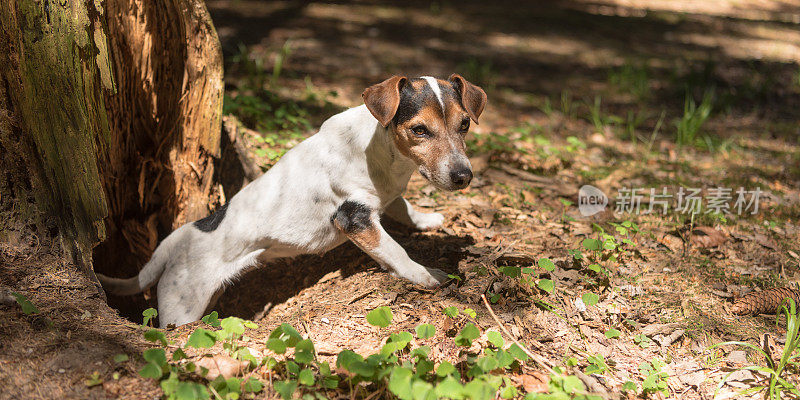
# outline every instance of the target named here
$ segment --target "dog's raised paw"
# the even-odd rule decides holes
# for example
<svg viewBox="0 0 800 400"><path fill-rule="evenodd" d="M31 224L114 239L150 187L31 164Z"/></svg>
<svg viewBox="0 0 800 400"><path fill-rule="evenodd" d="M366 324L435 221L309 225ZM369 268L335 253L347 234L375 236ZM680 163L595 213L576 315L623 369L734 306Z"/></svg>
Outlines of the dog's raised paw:
<svg viewBox="0 0 800 400"><path fill-rule="evenodd" d="M441 228L445 219L444 215L440 213L418 213L416 217L414 222L417 229L422 230L433 230Z"/></svg>

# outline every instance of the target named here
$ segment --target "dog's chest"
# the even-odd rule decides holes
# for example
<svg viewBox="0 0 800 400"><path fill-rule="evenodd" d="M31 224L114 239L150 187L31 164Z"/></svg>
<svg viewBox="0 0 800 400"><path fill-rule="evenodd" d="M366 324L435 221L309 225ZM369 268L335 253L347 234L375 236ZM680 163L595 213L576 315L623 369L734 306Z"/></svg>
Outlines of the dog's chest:
<svg viewBox="0 0 800 400"><path fill-rule="evenodd" d="M415 169L415 165L409 160L403 160L399 159L394 162L370 173L370 177L377 195L380 199L381 210L395 199L404 193L408 184L409 180Z"/></svg>

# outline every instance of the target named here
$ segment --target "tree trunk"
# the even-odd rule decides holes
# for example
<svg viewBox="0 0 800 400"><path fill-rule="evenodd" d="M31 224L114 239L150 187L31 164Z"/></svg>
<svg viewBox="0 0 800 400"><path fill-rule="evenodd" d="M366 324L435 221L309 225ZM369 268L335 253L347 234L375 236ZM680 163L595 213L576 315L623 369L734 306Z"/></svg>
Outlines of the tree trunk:
<svg viewBox="0 0 800 400"><path fill-rule="evenodd" d="M215 182L213 161L219 153L222 95L222 59L218 38L202 0L110 0L104 1L0 0L0 165L4 173L0 177L0 240L25 226L35 226L39 232L57 231L68 254L93 277L92 268L114 276L132 276L145 263L159 238L184 223L208 215L209 205L222 200L221 187Z"/></svg>
<svg viewBox="0 0 800 400"><path fill-rule="evenodd" d="M96 145L107 141L110 135L103 96L104 91L113 90L113 80L105 46L105 37L101 19L92 2L76 4L69 2L62 6L58 3L4 0L0 9L0 45L2 76L2 90L0 130L1 163L6 171L2 184L3 232L32 223L41 229L47 216L56 217L55 221L64 249L78 265L91 272L91 250L94 244L104 239L106 232L103 221L108 211L96 160Z"/></svg>
<svg viewBox="0 0 800 400"><path fill-rule="evenodd" d="M110 53L119 94L106 96L112 135L101 166L106 192L114 195L109 197L108 240L97 247L94 253L98 271L117 277L132 277L148 260L159 239L183 224L203 217L209 213L209 204L220 203L222 194L214 176L214 157L219 155L223 85L222 80L222 57L218 38L202 0L106 0ZM136 310L124 309L131 300L111 298L110 303L126 313L137 314ZM144 307L142 302L134 308Z"/></svg>

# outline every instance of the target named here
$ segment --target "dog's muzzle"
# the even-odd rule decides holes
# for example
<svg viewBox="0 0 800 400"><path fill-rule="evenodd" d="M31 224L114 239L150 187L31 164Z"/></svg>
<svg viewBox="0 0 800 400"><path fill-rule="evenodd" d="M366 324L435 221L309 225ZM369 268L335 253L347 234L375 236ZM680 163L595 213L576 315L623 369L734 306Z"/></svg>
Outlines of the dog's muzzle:
<svg viewBox="0 0 800 400"><path fill-rule="evenodd" d="M450 179L455 190L462 189L468 186L472 179L473 175L471 169L465 167L457 169L451 170L449 173Z"/></svg>

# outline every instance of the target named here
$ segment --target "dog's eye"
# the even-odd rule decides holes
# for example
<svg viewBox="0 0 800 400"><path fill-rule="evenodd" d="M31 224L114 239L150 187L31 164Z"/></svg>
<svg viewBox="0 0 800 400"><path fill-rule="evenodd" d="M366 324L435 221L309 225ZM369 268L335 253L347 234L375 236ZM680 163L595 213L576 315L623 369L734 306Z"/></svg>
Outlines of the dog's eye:
<svg viewBox="0 0 800 400"><path fill-rule="evenodd" d="M422 137L429 136L429 133L427 129L423 126L416 126L412 128L412 130L415 135Z"/></svg>
<svg viewBox="0 0 800 400"><path fill-rule="evenodd" d="M467 132L470 126L470 120L468 119L464 119L461 124L459 130L459 131L463 132Z"/></svg>

